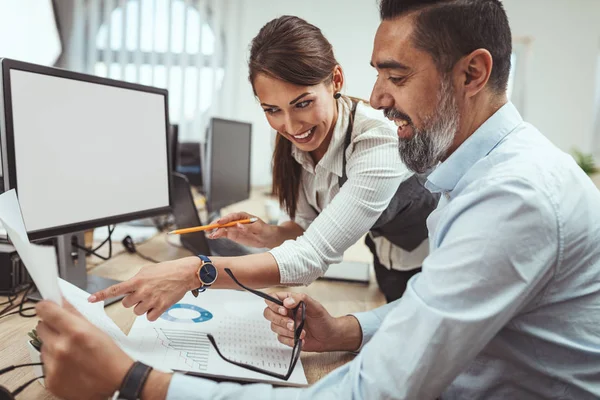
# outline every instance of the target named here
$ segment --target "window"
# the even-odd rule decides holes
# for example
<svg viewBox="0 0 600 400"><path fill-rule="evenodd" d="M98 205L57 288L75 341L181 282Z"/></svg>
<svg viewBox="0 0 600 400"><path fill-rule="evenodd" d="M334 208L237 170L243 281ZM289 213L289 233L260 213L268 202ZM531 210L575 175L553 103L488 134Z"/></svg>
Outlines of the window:
<svg viewBox="0 0 600 400"><path fill-rule="evenodd" d="M88 56L88 70L96 75L169 89L169 111L171 123L179 123L179 136L183 139L201 140L208 113L214 103L224 77L223 43L222 35L216 35L212 21L214 14L202 1L166 0L97 0L90 5L90 18L99 20L95 38L95 47Z"/></svg>

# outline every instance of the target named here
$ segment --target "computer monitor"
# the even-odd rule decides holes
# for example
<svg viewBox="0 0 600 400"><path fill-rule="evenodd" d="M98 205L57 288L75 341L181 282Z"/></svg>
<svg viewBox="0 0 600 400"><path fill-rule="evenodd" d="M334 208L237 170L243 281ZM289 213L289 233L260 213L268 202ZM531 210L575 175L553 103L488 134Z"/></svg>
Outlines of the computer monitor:
<svg viewBox="0 0 600 400"><path fill-rule="evenodd" d="M251 138L252 124L219 118L212 118L210 124L207 137L206 166L204 187L206 192L208 210L213 213L218 212L222 208L232 204L249 198L250 188L251 164L250 160L251 150Z"/></svg>
<svg viewBox="0 0 600 400"><path fill-rule="evenodd" d="M85 254L72 246L73 241L83 246L83 230L168 213L171 209L171 194L170 159L168 141L168 99L166 90L107 79L89 75L7 59L1 59L0 128L5 190L16 189L29 239L33 241L56 237L61 277L91 292L107 283L88 281L85 268Z"/></svg>
<svg viewBox="0 0 600 400"><path fill-rule="evenodd" d="M177 171L177 168L179 164L179 141L178 134L179 130L177 124L171 124L169 128L169 145L171 161L171 171L173 172Z"/></svg>
<svg viewBox="0 0 600 400"><path fill-rule="evenodd" d="M179 142L179 163L177 168L177 172L184 174L192 186L196 187L199 191L203 192L203 148L201 143L196 141L197 142Z"/></svg>

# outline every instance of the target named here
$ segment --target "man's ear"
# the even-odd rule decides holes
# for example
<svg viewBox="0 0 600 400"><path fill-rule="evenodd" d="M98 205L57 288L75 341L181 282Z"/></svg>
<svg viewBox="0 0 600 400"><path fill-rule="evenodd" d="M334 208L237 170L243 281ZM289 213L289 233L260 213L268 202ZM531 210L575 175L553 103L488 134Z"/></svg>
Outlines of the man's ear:
<svg viewBox="0 0 600 400"><path fill-rule="evenodd" d="M473 97L488 85L493 65L493 59L491 53L485 49L478 49L460 59L455 68L455 73L459 75L457 81L467 97Z"/></svg>

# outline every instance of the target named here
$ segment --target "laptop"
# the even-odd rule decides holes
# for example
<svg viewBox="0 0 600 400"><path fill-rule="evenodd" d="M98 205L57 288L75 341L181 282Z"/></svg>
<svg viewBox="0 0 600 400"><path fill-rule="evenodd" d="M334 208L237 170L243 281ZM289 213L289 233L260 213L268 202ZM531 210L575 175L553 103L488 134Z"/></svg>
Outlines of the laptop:
<svg viewBox="0 0 600 400"><path fill-rule="evenodd" d="M180 235L181 245L195 254L211 255L218 256L238 256L265 252L268 249L261 249L249 247L239 244L228 239L217 239L211 240L207 239L204 231ZM196 208L191 190L190 184L186 176L180 173L172 172L173 190L173 215L177 229L181 229L191 227L204 225L200 217Z"/></svg>

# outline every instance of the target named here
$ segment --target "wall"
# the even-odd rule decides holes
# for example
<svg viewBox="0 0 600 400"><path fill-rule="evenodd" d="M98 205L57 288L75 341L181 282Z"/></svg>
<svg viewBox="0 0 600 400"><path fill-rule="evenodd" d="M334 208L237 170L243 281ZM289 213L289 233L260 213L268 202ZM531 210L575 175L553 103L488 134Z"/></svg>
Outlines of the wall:
<svg viewBox="0 0 600 400"><path fill-rule="evenodd" d="M575 147L587 152L591 151L596 105L594 99L596 84L597 59L600 48L600 0L504 0L515 39L529 37L530 43L527 58L523 113L526 119L535 125L560 148L569 151ZM379 22L376 0L307 0L303 2L255 0L229 0L231 4L230 20L237 29L228 32L232 44L227 87L223 100L222 116L252 122L254 127L253 147L252 180L254 185L270 184L270 156L272 152L272 133L247 81L247 66L248 44L266 22L283 14L297 15L320 27L333 45L337 57L345 71L347 80L346 93L368 98L376 74L369 64L373 38Z"/></svg>
<svg viewBox="0 0 600 400"><path fill-rule="evenodd" d="M598 57L600 50L600 0L504 0L514 37L530 37L532 41L529 50L525 96L525 118L535 126L559 147L566 151L576 148L586 152L592 152L593 132L597 105L594 98L597 83L596 76Z"/></svg>

